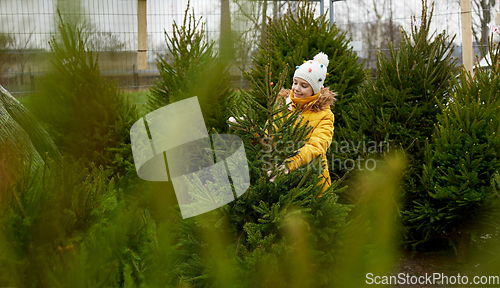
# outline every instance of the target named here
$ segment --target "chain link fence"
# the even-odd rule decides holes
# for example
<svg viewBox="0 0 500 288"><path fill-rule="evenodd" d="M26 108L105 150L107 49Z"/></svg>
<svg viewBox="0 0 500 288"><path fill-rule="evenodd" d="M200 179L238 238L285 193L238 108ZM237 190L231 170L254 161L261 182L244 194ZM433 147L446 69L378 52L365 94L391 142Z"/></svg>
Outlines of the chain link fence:
<svg viewBox="0 0 500 288"><path fill-rule="evenodd" d="M103 76L112 79L117 79L120 87L125 91L134 91L148 88L159 75L156 66L157 55L166 56L168 52L164 33L172 33L173 22L181 23L189 0L147 0L147 66L145 70L139 70L137 65L138 43L138 4L138 0L0 0L0 84L16 95L37 91L36 79L51 69L49 40L55 35L58 10L79 23L86 40L87 48L99 54L99 65ZM400 37L400 28L410 31L412 25L418 25L419 17L413 20L412 15L420 16L422 4L420 0L403 1L389 0L351 0L339 1L325 0L321 2L314 2L318 17L321 10L319 5L323 4L326 17L331 18L351 39L351 45L368 68L376 66L376 51L387 51L388 41L398 45ZM247 70L251 64L251 58L257 47L264 21L268 17L281 17L289 8L293 11L300 4L296 1L190 0L191 10L205 22L208 40L216 42L214 47L218 48L221 26L221 17L229 17L231 22L231 30L241 36L237 46L239 55L230 70L234 86L246 87L240 69ZM438 33L444 30L451 36L456 35L454 43L457 47L454 54L461 61L461 37L460 18L461 14L459 0L445 0L435 4L433 27ZM485 8L478 7L472 12L476 30L475 36L480 33L485 21L494 22L497 6L491 5ZM475 43L476 53L480 55L479 44ZM327 10L333 6L333 13ZM471 0L481 2L486 0Z"/></svg>

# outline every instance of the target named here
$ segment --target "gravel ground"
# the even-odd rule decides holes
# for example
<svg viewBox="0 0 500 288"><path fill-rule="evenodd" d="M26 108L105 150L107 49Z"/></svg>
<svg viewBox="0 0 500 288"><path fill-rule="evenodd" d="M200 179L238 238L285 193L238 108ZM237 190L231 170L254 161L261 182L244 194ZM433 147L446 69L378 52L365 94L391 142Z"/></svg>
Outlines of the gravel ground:
<svg viewBox="0 0 500 288"><path fill-rule="evenodd" d="M474 270L474 265L470 263L464 264L459 264L457 263L455 254L451 251L447 251L443 252L420 252L412 258L410 257L409 253L405 253L399 260L395 272L391 275L401 275L398 273L404 273L404 277L409 276L414 276L418 277L422 276L427 278L432 277L433 273L438 273L448 277L453 276L463 276L472 275L472 271ZM447 285L439 284L435 285L427 283L420 284L400 284L389 286L392 287L404 288L413 287L417 288L430 287L458 287L458 285ZM425 278L419 278L423 280Z"/></svg>

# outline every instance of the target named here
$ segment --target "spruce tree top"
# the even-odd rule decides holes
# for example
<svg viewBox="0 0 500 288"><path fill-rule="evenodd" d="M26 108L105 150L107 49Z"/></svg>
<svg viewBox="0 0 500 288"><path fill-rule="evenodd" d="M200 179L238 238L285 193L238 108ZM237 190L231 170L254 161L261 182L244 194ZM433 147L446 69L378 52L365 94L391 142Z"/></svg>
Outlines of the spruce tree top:
<svg viewBox="0 0 500 288"><path fill-rule="evenodd" d="M446 99L449 94L450 81L454 76L456 60L452 57L453 48L452 46L453 38L449 38L444 31L438 35L430 34L430 25L432 17L433 9L428 13L428 6L424 1L420 26L413 26L410 34L401 29L401 41L399 47L395 47L389 42L389 58L382 53L378 53L377 60L378 78L374 81L368 81L363 87L353 103L352 113L349 123L360 128L361 133L378 142L387 140L396 147L401 147L413 157L422 160L422 143L432 134L436 116L440 112L439 103L446 103Z"/></svg>
<svg viewBox="0 0 500 288"><path fill-rule="evenodd" d="M337 123L341 118L343 106L357 90L359 85L364 81L365 77L362 63L358 63L358 56L348 46L349 38L334 23L331 28L329 22L324 15L315 18L313 3L305 1L300 3L295 14L290 10L282 17L273 21L269 18L269 25L264 36L258 46L258 50L253 58L253 66L248 73L245 73L245 77L250 80L252 89L257 92L256 86L261 88L270 83L264 83L265 75L265 67L270 63L271 80L276 84L278 76L286 67L295 67L303 64L304 60L311 59L320 52L327 54L330 60L328 67L329 76L327 76L323 85L338 93L339 99L334 110ZM284 88L291 88L294 69L289 69L285 79ZM263 105L266 101L261 94L254 93L253 96Z"/></svg>

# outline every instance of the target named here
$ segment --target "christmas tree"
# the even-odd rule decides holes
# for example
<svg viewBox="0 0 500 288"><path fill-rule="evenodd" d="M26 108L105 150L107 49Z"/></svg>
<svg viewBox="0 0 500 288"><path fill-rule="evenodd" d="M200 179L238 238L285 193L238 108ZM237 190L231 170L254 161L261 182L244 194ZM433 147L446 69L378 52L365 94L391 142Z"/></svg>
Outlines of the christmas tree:
<svg viewBox="0 0 500 288"><path fill-rule="evenodd" d="M500 226L498 219L500 212L499 196L490 183L500 167L500 160L498 154L500 150L500 124L499 120L500 98L500 76L497 65L493 65L492 70L485 70L478 67L473 75L468 74L466 70L462 69L458 78L454 83L450 101L442 107L443 111L437 118L437 122L430 143L427 147L422 176L423 193L414 201L415 205L405 213L407 217L407 226L411 231L412 238L408 240L414 245L438 238L448 239L458 250L459 262L465 262L465 251L471 236L480 236L485 224L494 227L497 231ZM500 49L498 44L489 47L493 61L498 61Z"/></svg>
<svg viewBox="0 0 500 288"><path fill-rule="evenodd" d="M221 208L180 222L180 264L177 270L179 277L194 287L222 286L231 287L287 287L294 283L301 283L300 287L317 287L332 282L333 274L328 270L335 261L340 244L338 234L346 224L346 217L349 210L348 206L337 203L338 182L334 182L323 194L319 184L322 167L317 160L304 167L286 174L280 167L284 160L296 154L303 145L310 128L298 119L298 110L290 112L283 98L278 96L285 79L283 72L275 85L269 84L258 91L266 96L266 105L262 105L246 94L241 104L234 107L234 117L239 120L233 126L236 134L243 140L250 173L250 188L237 199ZM271 83L271 67L267 65L265 83ZM266 115L263 120L260 115Z"/></svg>
<svg viewBox="0 0 500 288"><path fill-rule="evenodd" d="M2 169L5 174L15 174L16 170L16 166L24 164L19 159L33 163L33 168L37 167L44 164L47 157L51 158L59 164L61 164L62 159L59 151L50 136L27 109L4 88L0 85L0 109L2 116L0 119L0 146L3 152L0 159L0 162L12 162L7 159L18 162L18 165L11 165L3 163L6 167L10 166L9 169Z"/></svg>
<svg viewBox="0 0 500 288"><path fill-rule="evenodd" d="M214 50L214 41L207 41L204 22L195 19L194 12L189 15L189 2L181 26L176 23L172 24L173 32L172 36L165 32L165 39L169 53L165 59L158 54L157 65L160 75L160 79L154 82L150 89L151 93L148 100L148 110L152 111L180 100L197 96L201 107L208 130L215 128L219 131L228 130L225 121L228 117L227 107L233 92L230 86L230 79L228 70L226 55L217 55Z"/></svg>
<svg viewBox="0 0 500 288"><path fill-rule="evenodd" d="M94 56L93 52L86 49L80 30L73 26L59 14L58 37L53 37L49 43L53 52L52 59L53 69L41 79L41 90L31 98L28 107L38 118L43 124L63 155L83 164L86 168L90 168L90 163L112 169L114 173L125 174L127 168L116 164L115 159L124 159L130 163L132 159L129 136L129 128L138 116L135 105L130 105L117 86L117 81L109 81L101 76L97 60Z"/></svg>
<svg viewBox="0 0 500 288"><path fill-rule="evenodd" d="M426 1L423 1L421 24L415 20L410 34L401 30L401 41L399 47L395 47L389 43L389 57L379 52L377 64L378 75L376 80L368 80L352 100L345 126L338 127L336 135L340 141L349 143L344 149L340 148L334 152L334 157L345 163L347 159L359 159L358 170L372 168L375 160L388 152L398 150L404 151L407 160L405 182L408 203L417 196L414 192L418 190L418 178L424 158L425 142L431 135L440 109L439 104L446 103L449 92L449 82L453 77L456 61L452 57L453 48L452 44L453 38L449 38L444 31L438 35L431 34L430 29L433 11L433 5L429 13ZM344 167L333 166L333 172L342 175L346 172Z"/></svg>
<svg viewBox="0 0 500 288"><path fill-rule="evenodd" d="M263 105L266 101L263 94L258 94L259 89L263 89L271 82L265 82L267 77L264 73L266 66L271 63L271 81L276 83L280 74L286 66L293 67L303 64L304 60L311 59L319 52L323 52L328 55L330 62L328 69L328 74L323 85L338 93L337 102L332 110L335 116L336 125L344 125L343 114L349 108L348 103L352 100L351 98L365 78L365 73L363 69L363 63L358 63L358 58L355 52L347 46L350 39L346 36L347 32L342 32L334 23L330 28L330 22L326 19L326 15L315 17L314 5L313 1L300 1L295 13L290 8L287 13L278 19L269 19L265 37L262 37L255 55L252 60L253 66L250 71L244 74L249 81L254 93L250 94ZM289 69L285 79L284 87L290 89L293 79L294 69Z"/></svg>

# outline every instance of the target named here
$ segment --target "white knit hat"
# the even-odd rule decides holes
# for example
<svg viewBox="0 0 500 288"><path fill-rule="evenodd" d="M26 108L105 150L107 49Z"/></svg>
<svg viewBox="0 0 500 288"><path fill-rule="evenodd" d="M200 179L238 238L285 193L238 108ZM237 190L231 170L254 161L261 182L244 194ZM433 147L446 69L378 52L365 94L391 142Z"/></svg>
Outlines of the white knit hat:
<svg viewBox="0 0 500 288"><path fill-rule="evenodd" d="M315 95L319 92L323 85L327 74L327 69L329 62L328 57L324 52L320 52L314 56L312 60L305 61L302 65L296 66L296 70L294 74L294 78L296 77L301 78L308 82L311 86Z"/></svg>

